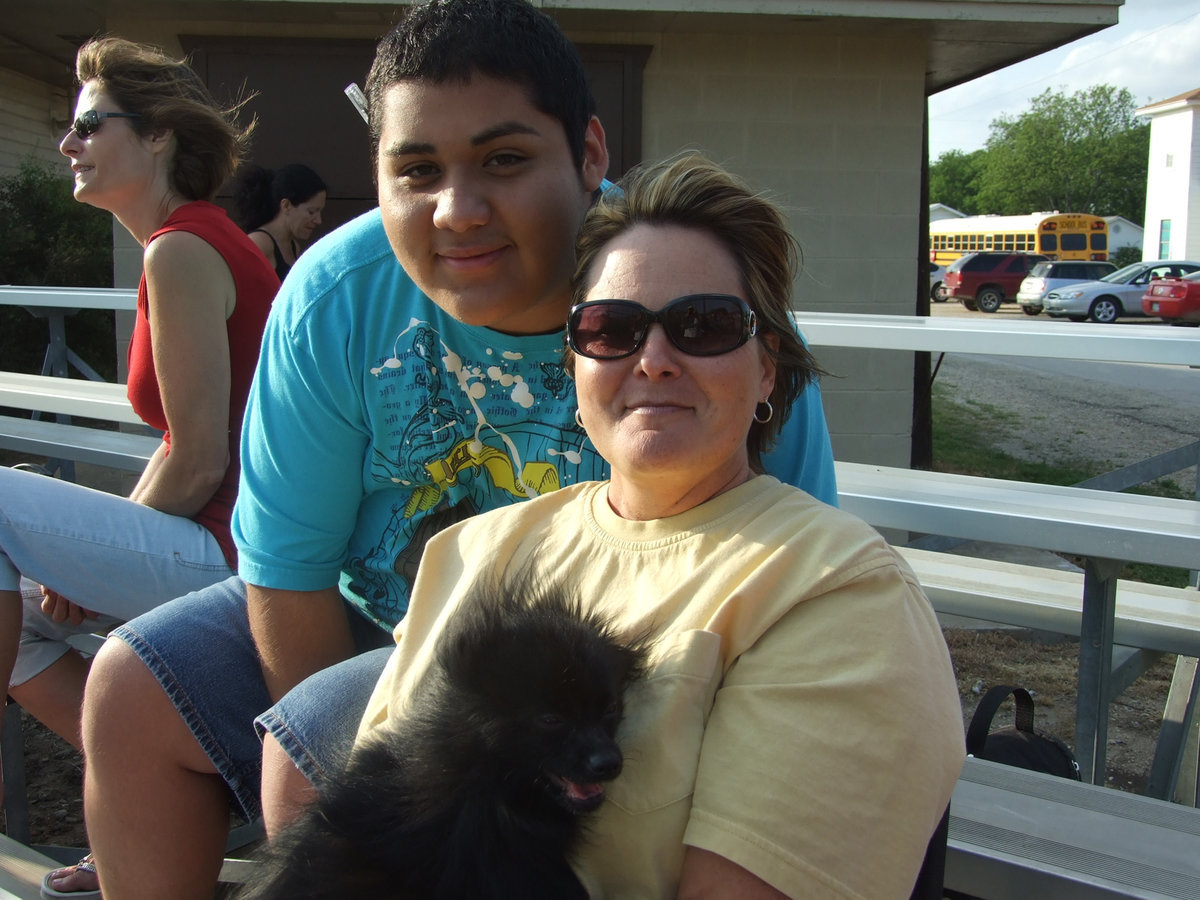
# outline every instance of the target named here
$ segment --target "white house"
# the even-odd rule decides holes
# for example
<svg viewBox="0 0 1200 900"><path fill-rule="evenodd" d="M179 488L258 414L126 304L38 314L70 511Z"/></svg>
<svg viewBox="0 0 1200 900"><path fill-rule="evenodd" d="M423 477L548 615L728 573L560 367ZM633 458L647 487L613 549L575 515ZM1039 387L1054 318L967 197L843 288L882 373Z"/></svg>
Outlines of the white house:
<svg viewBox="0 0 1200 900"><path fill-rule="evenodd" d="M945 204L939 202L929 204L929 221L931 222L955 218L965 218L965 214Z"/></svg>
<svg viewBox="0 0 1200 900"><path fill-rule="evenodd" d="M1151 122L1143 255L1144 259L1200 259L1200 88L1138 109L1136 115L1148 117Z"/></svg>
<svg viewBox="0 0 1200 900"><path fill-rule="evenodd" d="M1134 247L1143 253L1143 259L1154 258L1145 256L1144 245L1144 238L1145 228L1121 216L1105 216L1108 226L1109 239L1108 241L1110 254L1126 247Z"/></svg>

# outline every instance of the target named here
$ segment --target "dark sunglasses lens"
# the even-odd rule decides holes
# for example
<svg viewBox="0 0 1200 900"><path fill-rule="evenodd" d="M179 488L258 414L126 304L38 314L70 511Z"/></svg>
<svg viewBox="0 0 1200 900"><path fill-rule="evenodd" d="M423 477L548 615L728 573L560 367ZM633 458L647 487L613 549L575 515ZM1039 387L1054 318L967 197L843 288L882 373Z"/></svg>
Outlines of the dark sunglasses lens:
<svg viewBox="0 0 1200 900"><path fill-rule="evenodd" d="M670 305L665 311L665 327L671 340L680 350L693 355L719 355L734 350L742 344L745 331L743 309L734 298L714 296L685 297Z"/></svg>
<svg viewBox="0 0 1200 900"><path fill-rule="evenodd" d="M583 305L575 311L569 324L569 332L574 349L583 356L598 359L614 359L630 355L637 347L646 330L646 319L643 313L635 307L597 302Z"/></svg>
<svg viewBox="0 0 1200 900"><path fill-rule="evenodd" d="M99 127L101 119L95 110L90 110L83 113L75 120L73 128L76 134L81 138L85 138L89 137L97 131Z"/></svg>

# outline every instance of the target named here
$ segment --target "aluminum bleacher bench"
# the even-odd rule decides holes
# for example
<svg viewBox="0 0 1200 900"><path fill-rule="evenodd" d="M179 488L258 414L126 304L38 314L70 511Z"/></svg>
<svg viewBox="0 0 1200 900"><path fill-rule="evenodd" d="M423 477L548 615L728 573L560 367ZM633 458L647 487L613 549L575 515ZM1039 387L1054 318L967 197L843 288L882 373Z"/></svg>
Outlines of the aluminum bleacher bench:
<svg viewBox="0 0 1200 900"><path fill-rule="evenodd" d="M1112 898L1200 898L1200 810L1155 799L1039 773L969 758L952 797L945 880L946 896L1000 900Z"/></svg>
<svg viewBox="0 0 1200 900"><path fill-rule="evenodd" d="M0 415L0 448L58 460L71 460L136 472L141 472L161 441L141 422L125 398L125 385L20 373L0 372L0 407L53 416L55 420L14 415ZM123 426L124 430L88 427L69 421L71 417L98 420Z"/></svg>
<svg viewBox="0 0 1200 900"><path fill-rule="evenodd" d="M1195 658L1200 657L1200 592L1193 588L1176 588L1123 580L1117 582L1112 658L1112 695L1117 696L1166 652L1179 655L1147 788L1149 796L1168 800L1176 795L1182 772L1188 775L1183 782L1195 785L1196 753L1188 738L1196 729L1196 710L1200 686ZM941 614L1078 637L1081 631L1082 573L903 547L897 548L914 570L933 606ZM1194 794L1180 801L1196 805Z"/></svg>
<svg viewBox="0 0 1200 900"><path fill-rule="evenodd" d="M135 472L141 472L161 442L160 438L144 433L129 433L55 422L0 415L0 447L22 453L59 459L66 459Z"/></svg>

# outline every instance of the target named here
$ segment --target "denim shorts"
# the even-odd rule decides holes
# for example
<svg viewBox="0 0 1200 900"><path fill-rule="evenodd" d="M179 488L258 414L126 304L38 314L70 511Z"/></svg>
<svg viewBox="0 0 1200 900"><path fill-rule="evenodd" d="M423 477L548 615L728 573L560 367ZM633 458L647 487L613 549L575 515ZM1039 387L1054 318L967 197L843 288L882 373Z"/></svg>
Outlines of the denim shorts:
<svg viewBox="0 0 1200 900"><path fill-rule="evenodd" d="M167 603L115 629L111 636L125 642L148 667L232 792L241 813L248 822L261 816L261 734L269 731L308 779L318 784L324 772L336 769L349 752L366 704L394 646L391 635L346 605L358 655L309 677L273 706L249 627L244 581L236 576Z"/></svg>

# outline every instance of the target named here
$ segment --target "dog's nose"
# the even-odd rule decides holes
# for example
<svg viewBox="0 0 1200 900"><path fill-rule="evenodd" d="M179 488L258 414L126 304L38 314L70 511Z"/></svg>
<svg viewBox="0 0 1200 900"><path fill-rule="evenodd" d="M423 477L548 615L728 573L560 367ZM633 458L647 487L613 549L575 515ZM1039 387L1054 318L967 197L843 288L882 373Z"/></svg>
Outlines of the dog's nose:
<svg viewBox="0 0 1200 900"><path fill-rule="evenodd" d="M623 766L623 760L619 749L614 746L593 751L588 757L587 764L591 775L597 780L601 781L615 779L620 773Z"/></svg>

